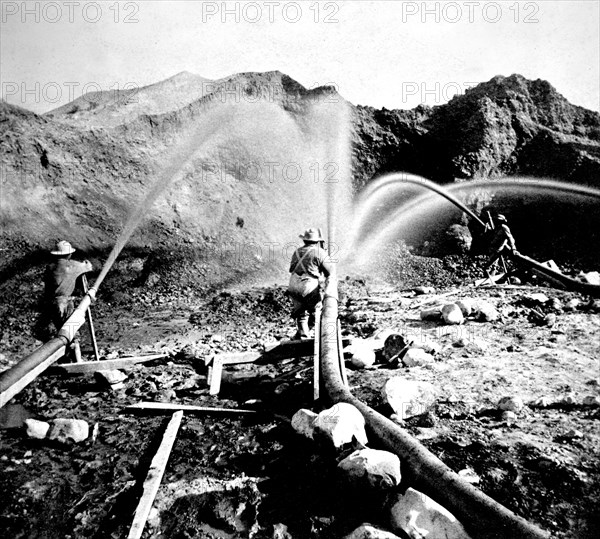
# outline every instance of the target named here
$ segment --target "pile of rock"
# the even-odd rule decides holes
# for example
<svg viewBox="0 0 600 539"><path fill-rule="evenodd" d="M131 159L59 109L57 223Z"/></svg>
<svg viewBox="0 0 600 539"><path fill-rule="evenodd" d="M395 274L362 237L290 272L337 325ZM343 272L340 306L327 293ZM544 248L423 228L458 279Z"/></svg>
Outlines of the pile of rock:
<svg viewBox="0 0 600 539"><path fill-rule="evenodd" d="M302 436L319 442L337 455L337 466L341 481L349 492L360 494L360 498L383 500L384 506L382 524L387 530L368 523L362 524L344 539L397 539L396 533L413 538L427 537L433 539L439 538L468 539L469 535L455 517L444 508L425 495L411 488L401 488L401 462L395 454L366 447L368 440L365 430L365 421L359 410L349 403L339 403L330 408L317 413L302 408L293 416L292 427ZM412 406L407 413L415 413L416 409Z"/></svg>
<svg viewBox="0 0 600 539"><path fill-rule="evenodd" d="M436 321L442 321L448 325L456 325L464 323L468 319L472 319L484 322L493 322L499 320L500 314L494 305L488 301L465 298L452 303L441 304L422 310L420 314L421 320Z"/></svg>

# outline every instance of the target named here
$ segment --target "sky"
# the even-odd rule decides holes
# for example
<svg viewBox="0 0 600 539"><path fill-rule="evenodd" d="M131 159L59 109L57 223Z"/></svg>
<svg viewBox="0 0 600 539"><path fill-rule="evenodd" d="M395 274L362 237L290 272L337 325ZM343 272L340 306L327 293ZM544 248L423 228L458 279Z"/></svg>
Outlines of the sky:
<svg viewBox="0 0 600 539"><path fill-rule="evenodd" d="M215 80L238 72L279 70L309 88L332 83L345 98L355 104L404 109L423 103L432 106L446 102L455 94L497 75L521 74L529 79L546 79L571 102L593 110L600 110L600 0L476 1L296 1L234 2L190 1L14 1L0 0L0 78L3 99L42 114L91 91L141 87L187 71Z"/></svg>

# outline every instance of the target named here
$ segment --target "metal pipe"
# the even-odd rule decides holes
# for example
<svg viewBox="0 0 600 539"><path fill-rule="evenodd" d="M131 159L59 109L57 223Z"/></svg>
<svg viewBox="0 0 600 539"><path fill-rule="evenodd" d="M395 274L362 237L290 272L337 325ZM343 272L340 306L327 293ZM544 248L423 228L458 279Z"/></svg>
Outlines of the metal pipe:
<svg viewBox="0 0 600 539"><path fill-rule="evenodd" d="M30 383L41 373L66 353L67 348L86 319L86 312L95 297L96 289L91 287L78 306L60 329L57 336L35 350L12 367L0 373L0 407L4 406L10 399Z"/></svg>
<svg viewBox="0 0 600 539"><path fill-rule="evenodd" d="M400 457L407 482L445 507L457 517L473 537L485 539L540 539L549 537L549 534L511 511L465 481L405 431L384 416L374 411L352 395L343 383L339 368L337 335L327 330L337 323L338 313L337 294L326 293L323 303L321 330L321 368L322 397L328 396L332 403L345 402L352 404L361 412L365 419L367 427L383 447Z"/></svg>

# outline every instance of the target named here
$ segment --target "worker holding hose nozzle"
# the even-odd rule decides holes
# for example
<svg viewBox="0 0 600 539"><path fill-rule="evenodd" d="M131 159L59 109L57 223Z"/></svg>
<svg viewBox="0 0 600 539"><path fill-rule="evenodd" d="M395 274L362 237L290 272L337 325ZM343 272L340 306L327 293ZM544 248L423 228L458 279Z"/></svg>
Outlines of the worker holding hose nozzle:
<svg viewBox="0 0 600 539"><path fill-rule="evenodd" d="M293 253L289 270L291 274L287 293L291 298L293 303L292 316L297 322L297 331L293 339L309 338L309 315L314 313L316 306L322 301L321 281L333 274L334 268L331 260L324 248L324 240L320 229L314 228L309 228L300 237L305 243Z"/></svg>
<svg viewBox="0 0 600 539"><path fill-rule="evenodd" d="M486 227L486 231L493 231L493 236L490 243L490 250L492 253L486 265L486 270L489 270L502 256L513 254L518 254L516 246L515 240L507 223L507 219L504 215L498 214L493 221L493 228L488 225Z"/></svg>
<svg viewBox="0 0 600 539"><path fill-rule="evenodd" d="M74 299L73 294L75 290L78 278L93 269L92 264L88 261L79 261L71 260L71 255L76 251L68 241L57 241L56 248L50 252L57 260L48 266L45 275L45 306L43 317L48 323L52 321L58 331L74 311ZM75 337L71 343L71 350L76 362L81 362L81 354L78 337Z"/></svg>

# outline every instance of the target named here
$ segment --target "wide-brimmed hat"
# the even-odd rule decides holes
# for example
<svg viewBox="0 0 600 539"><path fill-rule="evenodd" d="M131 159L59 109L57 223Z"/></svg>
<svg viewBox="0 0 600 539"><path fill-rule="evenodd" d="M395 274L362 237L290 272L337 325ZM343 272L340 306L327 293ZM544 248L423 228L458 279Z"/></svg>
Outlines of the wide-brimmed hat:
<svg viewBox="0 0 600 539"><path fill-rule="evenodd" d="M325 241L322 235L320 228L309 228L305 230L303 235L298 236L305 241L312 242L316 242Z"/></svg>
<svg viewBox="0 0 600 539"><path fill-rule="evenodd" d="M73 253L77 250L67 241L62 240L57 242L55 249L50 254L60 256L68 255Z"/></svg>

